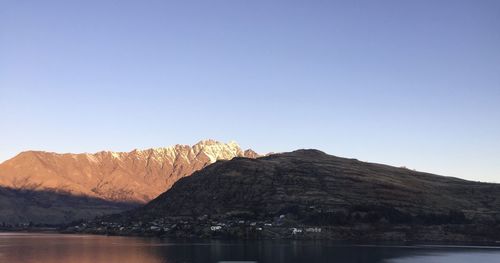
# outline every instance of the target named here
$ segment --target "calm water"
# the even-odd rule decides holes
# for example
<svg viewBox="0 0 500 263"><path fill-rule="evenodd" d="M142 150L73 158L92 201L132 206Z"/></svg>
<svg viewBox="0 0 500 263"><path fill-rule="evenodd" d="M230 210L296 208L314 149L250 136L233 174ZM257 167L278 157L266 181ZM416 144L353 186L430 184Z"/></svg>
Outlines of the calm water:
<svg viewBox="0 0 500 263"><path fill-rule="evenodd" d="M472 262L476 263L491 262L500 262L500 248L490 247L434 247L424 246L402 247L367 246L341 246L326 242L292 241L231 242L227 241L213 241L193 242L140 238L81 235L39 234L22 234L0 233L0 262L35 262L40 263L53 262L76 263L122 263L129 262L153 263L207 262L234 261L281 262L291 263L300 262L332 262L361 263L384 262L393 263L442 262L451 263Z"/></svg>

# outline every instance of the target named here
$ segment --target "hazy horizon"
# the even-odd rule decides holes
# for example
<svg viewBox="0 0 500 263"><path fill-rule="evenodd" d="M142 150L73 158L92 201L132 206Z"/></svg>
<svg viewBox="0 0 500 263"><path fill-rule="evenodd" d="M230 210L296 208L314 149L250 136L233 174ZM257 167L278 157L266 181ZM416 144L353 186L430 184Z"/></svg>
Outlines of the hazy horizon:
<svg viewBox="0 0 500 263"><path fill-rule="evenodd" d="M7 1L0 4L0 163L25 150L68 152L126 151L182 144L193 144L203 139L213 139L224 142L236 140L242 148L250 148L260 153L289 151L304 148L315 148L333 155L380 163L477 181L500 182L500 1L285 1L170 1L86 1L82 2L52 1Z"/></svg>

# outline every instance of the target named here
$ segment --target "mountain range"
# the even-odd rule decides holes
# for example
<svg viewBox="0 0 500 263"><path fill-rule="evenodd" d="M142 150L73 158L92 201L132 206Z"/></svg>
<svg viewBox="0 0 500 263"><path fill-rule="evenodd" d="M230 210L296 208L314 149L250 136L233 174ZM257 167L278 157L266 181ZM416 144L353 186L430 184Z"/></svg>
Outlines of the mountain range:
<svg viewBox="0 0 500 263"><path fill-rule="evenodd" d="M496 242L500 233L500 184L476 182L335 156L316 150L304 150L261 156L251 150L242 150L235 142L223 143L206 139L192 146L178 145L170 147L126 152L100 152L92 154L62 154L34 151L23 152L0 165L0 226L32 223L36 226L70 224L66 231L73 232L128 235L153 235L175 237L288 238L321 238L361 242L368 241Z"/></svg>
<svg viewBox="0 0 500 263"><path fill-rule="evenodd" d="M216 161L242 157L256 158L260 156L252 150L242 150L236 142L223 143L213 140L203 140L192 146L183 145L126 152L101 151L97 153L63 154L39 151L26 151L0 164L0 205L0 223L24 223L28 222L50 224L66 223L75 220L120 211L146 203L167 190L178 180Z"/></svg>

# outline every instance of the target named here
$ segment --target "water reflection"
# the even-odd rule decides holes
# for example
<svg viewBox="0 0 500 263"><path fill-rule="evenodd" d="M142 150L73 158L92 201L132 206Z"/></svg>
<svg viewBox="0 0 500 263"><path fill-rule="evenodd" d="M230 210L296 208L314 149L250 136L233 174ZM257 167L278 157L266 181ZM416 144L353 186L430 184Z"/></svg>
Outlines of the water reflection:
<svg viewBox="0 0 500 263"><path fill-rule="evenodd" d="M142 238L79 235L37 234L0 234L0 262L33 262L98 263L104 262L109 263L138 262L145 263L177 263L233 261L256 261L261 263L272 262L296 263L301 262L379 263L453 262L499 262L500 256L500 248L482 248L450 247L446 248L426 247L385 247L363 246L341 246L330 242L310 241L233 241L203 241L199 242Z"/></svg>

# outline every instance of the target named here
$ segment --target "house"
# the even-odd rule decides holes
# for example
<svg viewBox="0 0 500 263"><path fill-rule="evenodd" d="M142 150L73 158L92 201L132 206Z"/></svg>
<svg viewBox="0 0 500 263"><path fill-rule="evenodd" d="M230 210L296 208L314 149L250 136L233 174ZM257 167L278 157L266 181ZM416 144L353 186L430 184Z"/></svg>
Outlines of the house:
<svg viewBox="0 0 500 263"><path fill-rule="evenodd" d="M210 227L211 231L220 231L222 227L220 226L212 226Z"/></svg>

